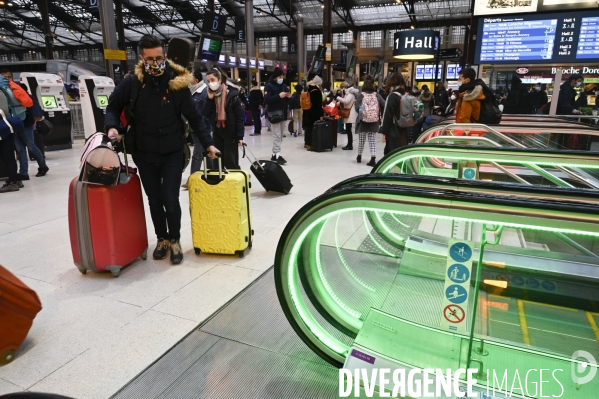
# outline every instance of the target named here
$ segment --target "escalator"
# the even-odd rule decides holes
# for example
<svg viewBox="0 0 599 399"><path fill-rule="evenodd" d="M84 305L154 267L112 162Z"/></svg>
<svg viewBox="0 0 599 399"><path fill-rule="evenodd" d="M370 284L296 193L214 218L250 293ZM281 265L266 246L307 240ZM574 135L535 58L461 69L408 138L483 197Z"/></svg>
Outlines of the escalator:
<svg viewBox="0 0 599 399"><path fill-rule="evenodd" d="M374 358L402 368L477 368L478 389L486 388L486 370L513 375L516 370L523 376L530 369L563 369L558 385L555 381L545 384L543 395L559 394L561 385L564 398L589 398L599 389L599 380L577 386L570 378L571 365L580 363L570 358L575 351L583 349L599 359L599 223L599 194L590 190L557 189L412 176L395 176L374 175L342 184L310 202L291 219L279 242L275 262L275 281L278 297L287 318L296 332L313 351L335 366L352 366ZM467 248L468 260L456 261L456 247ZM420 187L397 183L400 179L427 182ZM386 223L373 223L373 216Z"/></svg>
<svg viewBox="0 0 599 399"><path fill-rule="evenodd" d="M568 144L572 144L572 139L585 136L585 140L596 141L599 137L599 129L558 123L551 126L540 125L536 123L523 123L516 125L505 124L492 126L481 124L452 123L434 125L421 134L416 141L417 144L429 142L432 138L441 136L474 137L485 137L499 145L526 148L543 148L566 149Z"/></svg>
<svg viewBox="0 0 599 399"><path fill-rule="evenodd" d="M477 137L450 137L442 136L430 140L444 144L434 144L414 145L400 148L387 155L373 168L372 173L386 174L391 173L444 177L468 180L479 180L529 185L592 189L599 189L599 162L596 154L584 151L541 150L507 147L472 147L478 144L490 145L494 143L489 138ZM445 145L446 142L462 145Z"/></svg>

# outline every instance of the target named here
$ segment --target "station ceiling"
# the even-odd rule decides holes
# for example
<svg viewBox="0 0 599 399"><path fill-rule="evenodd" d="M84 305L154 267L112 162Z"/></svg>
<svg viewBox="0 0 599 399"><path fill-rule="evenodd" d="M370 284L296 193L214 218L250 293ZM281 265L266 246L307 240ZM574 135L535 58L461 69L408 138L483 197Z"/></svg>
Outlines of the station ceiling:
<svg viewBox="0 0 599 399"><path fill-rule="evenodd" d="M44 47L44 28L40 11L41 1L47 1L55 46L60 47L87 45L101 45L102 37L98 10L87 7L89 0L66 0L62 1L39 0L0 0L0 50L18 50ZM453 21L471 17L471 0L335 0L333 10L333 29L338 32L350 30L357 31L400 28L406 25L433 26L451 25ZM126 38L128 42L136 42L143 34L152 33L166 39L173 37L199 37L204 14L208 7L208 0L120 0L122 4ZM297 18L303 18L305 33L318 33L322 31L323 0L253 0L254 29L257 36L274 36L295 29ZM227 24L226 34L232 37L234 33L234 16L245 16L245 0L214 0L216 13L231 16Z"/></svg>

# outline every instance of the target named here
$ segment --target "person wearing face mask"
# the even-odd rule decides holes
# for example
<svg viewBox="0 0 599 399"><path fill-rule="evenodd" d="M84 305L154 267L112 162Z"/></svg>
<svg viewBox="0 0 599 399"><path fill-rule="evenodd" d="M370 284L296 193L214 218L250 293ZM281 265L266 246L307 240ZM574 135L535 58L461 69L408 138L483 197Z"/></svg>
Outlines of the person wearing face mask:
<svg viewBox="0 0 599 399"><path fill-rule="evenodd" d="M486 98L485 91L490 92L485 83L480 79L476 79L476 73L474 69L470 68L464 68L460 71L459 78L459 95L456 107L456 123L476 123L480 118L481 108L481 104Z"/></svg>
<svg viewBox="0 0 599 399"><path fill-rule="evenodd" d="M215 146L208 127L203 118L194 105L189 86L193 79L192 75L183 67L168 61L160 39L154 35L146 34L139 41L140 61L133 74L127 75L111 94L106 111L104 128L109 137L114 137L119 143L122 139L118 132L121 113L127 107L125 114L129 125L125 140L128 152L133 154L133 159L139 171L139 176L148 199L151 216L158 242L153 254L154 259L165 259L170 249L170 259L173 264L180 264L183 260L180 235L182 213L179 199L185 140L182 130L181 116L185 117L211 158L216 158L219 151Z"/></svg>
<svg viewBox="0 0 599 399"><path fill-rule="evenodd" d="M322 103L322 95L321 87L323 83L322 79L317 74L308 84L306 91L308 93L310 100L310 109L303 109L303 126L305 133L304 140L305 144L304 147L309 151L311 151L312 139L312 135L314 127L314 123L324 118L324 113Z"/></svg>
<svg viewBox="0 0 599 399"><path fill-rule="evenodd" d="M578 74L573 74L561 85L558 100L557 111L558 115L564 115L581 114L581 111L577 110L575 105L577 93L576 92L575 87L581 87L584 79L582 75Z"/></svg>
<svg viewBox="0 0 599 399"><path fill-rule="evenodd" d="M245 129L244 124L244 111L239 98L239 91L233 86L227 84L227 76L220 68L216 67L206 73L206 78L208 87L207 98L203 108L203 115L211 121L214 140L216 145L221 149L221 155L223 167L230 169L240 169L239 164L239 152L238 148L243 146L244 133Z"/></svg>
<svg viewBox="0 0 599 399"><path fill-rule="evenodd" d="M530 102L536 114L540 114L542 109L548 102L548 97L546 91L541 83L537 83L537 84L529 94Z"/></svg>
<svg viewBox="0 0 599 399"><path fill-rule="evenodd" d="M203 75L200 69L196 69L193 73L193 80L189 87L197 110L201 113L207 98L207 86L204 80ZM190 175L201 170L203 158L203 153L205 150L197 134L192 129L190 133L193 141L194 147L191 163L190 171ZM207 168L212 168L212 161L209 157L207 160ZM210 122L206 117L204 121L208 127L210 126ZM186 183L181 186L185 189L188 189L188 184Z"/></svg>
<svg viewBox="0 0 599 399"><path fill-rule="evenodd" d="M287 162L281 155L281 146L283 134L287 130L288 124L287 118L288 114L289 102L291 95L289 88L284 83L284 72L279 68L275 68L268 83L265 85L265 102L268 107L268 113L272 115L273 112L282 111L282 116L283 120L278 122L273 122L274 119L271 120L271 127L273 138L272 154L271 161L277 162L279 165L283 165Z"/></svg>

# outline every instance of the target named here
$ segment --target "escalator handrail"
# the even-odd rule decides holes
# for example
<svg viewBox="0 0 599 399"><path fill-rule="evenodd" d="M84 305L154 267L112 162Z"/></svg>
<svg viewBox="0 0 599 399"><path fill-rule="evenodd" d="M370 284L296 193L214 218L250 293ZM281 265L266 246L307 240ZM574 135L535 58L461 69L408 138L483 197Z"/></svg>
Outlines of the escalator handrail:
<svg viewBox="0 0 599 399"><path fill-rule="evenodd" d="M442 157L449 158L454 156L458 159L478 161L493 161L514 164L559 165L573 167L599 168L599 153L584 151L564 151L540 149L501 147L489 147L485 146L477 147L475 152L471 146L425 144L416 144L399 148L384 156L371 171L371 173L385 173L401 162L420 157Z"/></svg>
<svg viewBox="0 0 599 399"><path fill-rule="evenodd" d="M295 281L294 271L289 269L288 257L294 261L293 254L295 247L318 221L343 209L362 208L369 203L369 210L421 214L426 211L427 215L457 218L464 218L477 222L490 223L518 228L530 225L531 217L535 219L534 225L549 231L572 233L583 231L599 236L599 204L592 203L561 201L550 201L533 198L526 200L509 196L489 195L417 187L405 187L394 185L372 184L364 184L329 191L309 202L294 215L285 228L277 246L275 257L275 284L278 297L287 318L298 335L313 351L331 363L340 366L348 354L335 352L325 343L325 339L334 343L335 338L323 329L310 313L305 316L311 318L311 325L306 325L306 320L300 313L306 313L307 309L298 310L304 300L296 294L297 300L293 300L293 288ZM318 336L315 328L328 336ZM339 343L339 349L347 345ZM560 228L554 227L559 223Z"/></svg>
<svg viewBox="0 0 599 399"><path fill-rule="evenodd" d="M501 195L542 198L548 200L571 201L582 202L599 203L599 191L585 190L527 185L522 185L510 183L494 182L475 180L476 181L442 177L401 174L389 173L384 174L376 173L352 177L337 184L327 191L332 191L351 186L362 184L395 184L408 186L427 187L432 189L453 190L465 192L475 192L486 195Z"/></svg>

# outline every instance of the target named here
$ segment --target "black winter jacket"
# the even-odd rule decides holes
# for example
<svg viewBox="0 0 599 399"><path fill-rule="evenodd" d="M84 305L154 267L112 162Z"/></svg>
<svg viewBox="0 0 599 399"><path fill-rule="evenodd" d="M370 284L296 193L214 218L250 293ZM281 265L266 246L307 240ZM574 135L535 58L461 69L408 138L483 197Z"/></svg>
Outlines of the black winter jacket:
<svg viewBox="0 0 599 399"><path fill-rule="evenodd" d="M308 90L312 106L309 110L304 110L303 113L303 125L302 123L304 129L309 127L311 128L315 122L319 120L322 117L324 117L324 113L322 105L322 93L318 87L312 85L308 86Z"/></svg>
<svg viewBox="0 0 599 399"><path fill-rule="evenodd" d="M160 78L154 78L144 74L143 63L138 63L134 74L127 75L115 89L111 95L106 110L104 128L106 132L111 128L118 128L120 124L120 116L122 111L130 102L132 96L131 89L133 79L138 79L140 83L140 92L133 111L136 121L132 124L135 137L135 143L140 155L154 158L158 155L164 155L182 151L185 141L181 127L181 115L185 117L205 148L215 144L200 112L196 108L188 87L192 79L192 75L184 68L176 64L168 62L165 72ZM177 107L180 115L177 115Z"/></svg>
<svg viewBox="0 0 599 399"><path fill-rule="evenodd" d="M275 81L271 80L265 85L265 95L264 99L267 106L267 111L283 110L283 115L286 121L287 119L288 110L289 104L289 98L282 98L278 95L282 92L289 92L288 87L283 83L279 85Z"/></svg>
<svg viewBox="0 0 599 399"><path fill-rule="evenodd" d="M245 112L241 104L238 90L231 86L227 86L227 94L225 111L226 115L226 127L230 137L235 140L243 140L244 136L244 116ZM216 132L216 104L215 99L209 99L206 91L206 101L203 108L203 116L209 119L212 125L212 130Z"/></svg>
<svg viewBox="0 0 599 399"><path fill-rule="evenodd" d="M261 89L259 87L255 87L250 90L249 97L249 106L250 110L258 110L260 106L264 106L264 96Z"/></svg>
<svg viewBox="0 0 599 399"><path fill-rule="evenodd" d="M576 108L575 104L576 100L576 92L569 81L565 81L561 86L559 94L558 101L557 111L558 115L571 115Z"/></svg>

